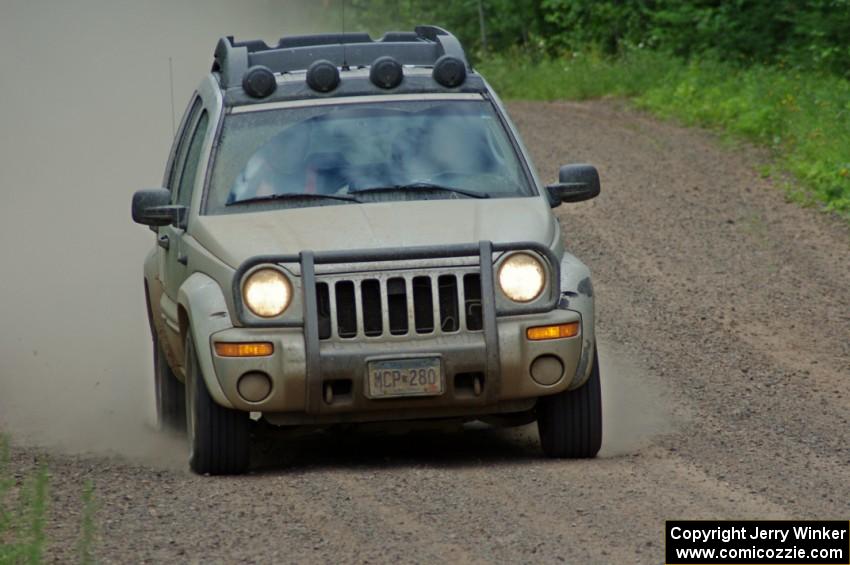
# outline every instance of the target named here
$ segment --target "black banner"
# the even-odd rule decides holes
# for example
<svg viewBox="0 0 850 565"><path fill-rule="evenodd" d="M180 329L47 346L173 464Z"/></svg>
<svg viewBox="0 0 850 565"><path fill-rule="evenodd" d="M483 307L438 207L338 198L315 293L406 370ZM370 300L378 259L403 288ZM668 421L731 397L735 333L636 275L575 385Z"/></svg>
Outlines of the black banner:
<svg viewBox="0 0 850 565"><path fill-rule="evenodd" d="M850 522L846 521L667 521L665 530L665 563L670 565L733 564L765 564L850 565Z"/></svg>

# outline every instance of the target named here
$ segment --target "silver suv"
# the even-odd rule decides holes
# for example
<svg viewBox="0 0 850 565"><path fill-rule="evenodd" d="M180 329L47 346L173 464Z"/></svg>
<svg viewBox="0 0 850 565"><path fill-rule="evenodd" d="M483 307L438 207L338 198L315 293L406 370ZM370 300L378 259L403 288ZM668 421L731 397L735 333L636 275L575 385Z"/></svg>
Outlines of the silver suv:
<svg viewBox="0 0 850 565"><path fill-rule="evenodd" d="M552 207L595 197L600 191L598 172L588 164L561 167L559 184L542 185L507 113L488 83L470 67L458 39L442 29L423 25L412 32L388 33L378 40L357 33L282 38L277 45L224 38L217 45L213 67L192 97L170 154L162 188L138 191L133 197L132 218L156 231L156 245L144 262L144 285L154 346L157 411L162 426L187 430L191 468L198 473L227 474L247 471L252 423L260 418L273 426L330 425L338 423L438 419L481 420L503 424L538 423L543 453L556 457L594 457L601 444L600 382L594 335L593 293L588 268L566 251Z"/></svg>

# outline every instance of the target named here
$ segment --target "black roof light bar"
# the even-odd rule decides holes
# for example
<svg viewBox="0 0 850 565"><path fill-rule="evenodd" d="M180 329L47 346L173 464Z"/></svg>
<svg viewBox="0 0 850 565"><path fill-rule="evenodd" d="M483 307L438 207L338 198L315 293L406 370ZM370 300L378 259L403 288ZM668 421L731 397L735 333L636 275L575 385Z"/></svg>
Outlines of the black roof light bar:
<svg viewBox="0 0 850 565"><path fill-rule="evenodd" d="M461 62L463 69L454 68L450 74L455 80L460 75L465 75L469 65L462 46L455 36L443 29L433 26L417 26L414 32L389 32L375 41L366 33L324 34L281 38L276 46L269 46L263 40L234 41L233 37L221 38L216 46L212 71L219 73L221 86L225 89L241 85L248 69L258 66L265 67L273 73L282 73L307 70L315 61L322 60L338 67L370 67L378 57L391 57L401 65L432 67L442 58L448 56Z"/></svg>

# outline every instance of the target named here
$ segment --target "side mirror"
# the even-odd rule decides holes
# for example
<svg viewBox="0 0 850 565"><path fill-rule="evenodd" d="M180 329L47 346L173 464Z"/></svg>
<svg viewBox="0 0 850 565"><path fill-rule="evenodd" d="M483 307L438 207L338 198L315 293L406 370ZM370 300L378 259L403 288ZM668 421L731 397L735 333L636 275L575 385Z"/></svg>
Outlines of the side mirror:
<svg viewBox="0 0 850 565"><path fill-rule="evenodd" d="M171 205L171 194L167 189L161 188L140 190L134 193L132 201L132 218L134 222L152 227L169 225L173 224L183 228L185 222L186 208L182 206Z"/></svg>
<svg viewBox="0 0 850 565"><path fill-rule="evenodd" d="M550 205L554 208L565 202L578 202L591 199L600 194L600 182L597 169L593 165L579 164L561 166L559 173L559 183L547 186L546 189Z"/></svg>

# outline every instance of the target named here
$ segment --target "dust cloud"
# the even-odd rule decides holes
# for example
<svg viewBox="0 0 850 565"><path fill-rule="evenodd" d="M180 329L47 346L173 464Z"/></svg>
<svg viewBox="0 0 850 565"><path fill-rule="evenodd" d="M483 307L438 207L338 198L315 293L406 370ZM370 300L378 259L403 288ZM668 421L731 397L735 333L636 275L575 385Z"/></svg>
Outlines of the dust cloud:
<svg viewBox="0 0 850 565"><path fill-rule="evenodd" d="M608 457L632 454L649 445L656 436L673 431L677 420L664 399L664 392L658 379L632 361L626 353L618 349L615 344L599 343L599 353L603 403L603 444L599 456Z"/></svg>
<svg viewBox="0 0 850 565"><path fill-rule="evenodd" d="M150 430L153 410L151 342L147 326L142 289L142 260L153 242L151 231L130 222L130 197L136 189L159 186L173 133L169 83L169 56L173 63L175 112L177 121L200 78L209 69L216 40L225 35L274 41L282 35L336 29L336 2L267 0L142 1L132 0L0 0L0 76L4 87L0 107L0 269L0 430L11 434L15 442L61 447L73 452L96 451L160 458L174 446Z"/></svg>

